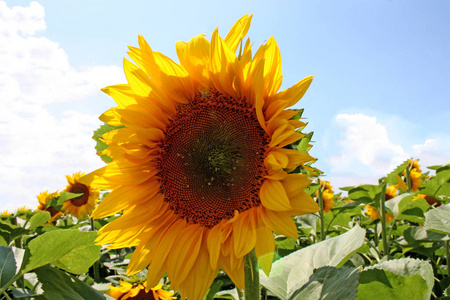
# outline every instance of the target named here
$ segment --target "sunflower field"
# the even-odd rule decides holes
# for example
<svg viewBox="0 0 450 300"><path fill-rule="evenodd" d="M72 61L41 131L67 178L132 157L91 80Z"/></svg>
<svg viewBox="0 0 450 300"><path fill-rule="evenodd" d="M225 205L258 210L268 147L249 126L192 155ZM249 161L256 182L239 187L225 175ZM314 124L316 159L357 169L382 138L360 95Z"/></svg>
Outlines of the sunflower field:
<svg viewBox="0 0 450 300"><path fill-rule="evenodd" d="M237 21L223 39L215 29L210 40L199 34L188 42L177 42L176 47L179 63L153 50L141 35L138 39L139 47L130 46L128 54L132 60L124 59L124 70L128 83L112 85L101 89L117 103L99 117L105 123L94 132L97 154L105 163L104 167L86 174L81 172L66 176L68 184L59 191L44 191L37 196L36 209L22 207L12 212L4 211L0 213L0 299L123 299L178 299L201 300L224 299L246 300L355 299L450 299L450 165L428 166L426 171L414 158L407 159L374 185L364 184L336 189L313 164L317 159L310 156L312 132L306 134L303 110L292 108L303 96L314 78L309 76L280 92L282 77L280 52L274 37L270 38L253 53L250 39L244 40L253 16L246 15Z"/></svg>

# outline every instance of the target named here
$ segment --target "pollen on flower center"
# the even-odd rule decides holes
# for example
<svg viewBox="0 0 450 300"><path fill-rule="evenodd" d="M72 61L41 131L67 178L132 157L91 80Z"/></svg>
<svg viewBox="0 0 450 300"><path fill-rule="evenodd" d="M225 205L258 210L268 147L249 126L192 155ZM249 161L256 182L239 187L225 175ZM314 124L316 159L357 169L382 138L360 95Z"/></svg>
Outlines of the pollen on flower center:
<svg viewBox="0 0 450 300"><path fill-rule="evenodd" d="M159 170L158 174L165 199L177 215L191 223L200 224L206 227L212 227L224 219L232 218L235 210L242 212L260 204L259 191L265 174L264 160L270 139L258 122L255 110L244 100L238 100L214 91L200 93L190 102L179 107L178 112L166 129L165 137L161 145L162 151L157 165Z"/></svg>

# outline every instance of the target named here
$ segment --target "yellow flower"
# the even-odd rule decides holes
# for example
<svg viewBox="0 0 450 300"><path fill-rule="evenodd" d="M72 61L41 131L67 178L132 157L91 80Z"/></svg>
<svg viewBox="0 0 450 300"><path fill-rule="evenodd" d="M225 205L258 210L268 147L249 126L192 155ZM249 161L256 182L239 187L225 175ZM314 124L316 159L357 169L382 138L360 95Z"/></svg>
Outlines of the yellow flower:
<svg viewBox="0 0 450 300"><path fill-rule="evenodd" d="M366 205L365 207L366 209L366 213L372 221L373 220L377 220L381 217L380 216L378 212L374 207L370 205ZM389 223L394 219L394 216L391 214L387 212L385 214L386 222Z"/></svg>
<svg viewBox="0 0 450 300"><path fill-rule="evenodd" d="M320 181L322 192L322 196L324 208L324 213L330 212L333 207L334 209L334 193L332 189L332 187L328 181L324 181ZM316 197L316 201L318 204L318 191L316 191L314 195Z"/></svg>
<svg viewBox="0 0 450 300"><path fill-rule="evenodd" d="M88 215L94 208L99 198L99 191L92 187L88 185L81 183L79 180L81 176L84 176L84 173L78 172L72 176L66 175L69 184L67 186L64 192L77 193L84 193L81 196L64 201L61 210L65 212L66 214L70 214L80 219L81 218Z"/></svg>
<svg viewBox="0 0 450 300"><path fill-rule="evenodd" d="M397 189L398 191L397 185L394 185L387 187L385 193L385 200L388 200L396 197L397 195Z"/></svg>
<svg viewBox="0 0 450 300"><path fill-rule="evenodd" d="M50 193L47 191L40 193L37 197L39 204L37 207L37 210L47 211L50 212L51 218L48 223L50 223L56 220L62 216L63 214L55 208L51 206L47 207L46 207L49 201L50 201L54 198L59 196L59 192L57 191L53 193Z"/></svg>
<svg viewBox="0 0 450 300"><path fill-rule="evenodd" d="M12 213L7 210L6 210L2 212L0 212L1 217L2 216L8 216L12 214Z"/></svg>
<svg viewBox="0 0 450 300"><path fill-rule="evenodd" d="M30 209L25 206L18 208L18 211L25 211L26 212L30 210Z"/></svg>
<svg viewBox="0 0 450 300"><path fill-rule="evenodd" d="M136 64L124 59L124 68L128 84L110 86L104 89L119 105L105 112L99 119L112 125L126 126L102 135L108 147L104 153L114 159L108 165L81 178L81 182L112 191L93 212L93 218L101 218L123 211L123 215L100 230L97 242L112 248L136 246L127 270L129 277L148 266L147 285L154 286L167 271L173 288L189 299L202 299L221 267L240 289L244 288L244 272L243 257L254 249L262 269L268 274L272 263L275 246L273 232L296 238L298 230L291 216L317 212L319 206L303 190L311 184L306 175L285 172L314 159L308 154L285 147L305 136L294 130L306 124L291 118L297 114L296 110L285 110L302 98L313 78L307 77L288 89L278 92L282 78L280 53L274 38L270 38L253 56L249 38L239 56L235 54L250 26L251 16L244 15L231 29L223 40L215 29L210 42L201 34L186 42L178 42L176 47L180 65L158 52L154 52L143 38L139 37L140 48L130 47L129 54Z"/></svg>
<svg viewBox="0 0 450 300"><path fill-rule="evenodd" d="M412 159L408 159L408 165L407 167L410 171L411 187L411 191L417 191L422 185L422 175L421 171L420 166L418 163L418 160L414 161ZM402 174L403 175L405 176L404 181L405 183L406 181L406 170L404 170Z"/></svg>
<svg viewBox="0 0 450 300"><path fill-rule="evenodd" d="M112 297L116 299L124 300L129 299L134 299L163 300L176 299L176 297L172 297L173 293L162 289L162 284L159 284L153 288L148 289L145 282L136 283L134 284L122 281L121 280L119 288L109 285L110 290L107 294Z"/></svg>

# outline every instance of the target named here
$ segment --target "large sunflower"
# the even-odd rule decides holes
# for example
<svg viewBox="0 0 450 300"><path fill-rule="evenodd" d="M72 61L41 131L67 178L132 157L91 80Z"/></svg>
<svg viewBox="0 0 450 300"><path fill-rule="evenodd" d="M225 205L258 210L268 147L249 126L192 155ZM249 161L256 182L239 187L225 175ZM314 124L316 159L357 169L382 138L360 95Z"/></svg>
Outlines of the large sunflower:
<svg viewBox="0 0 450 300"><path fill-rule="evenodd" d="M83 195L68 200L63 202L61 210L67 214L70 214L74 216L79 219L88 215L94 208L99 198L99 191L93 187L89 185L84 184L79 181L84 174L85 173L78 172L71 175L66 175L66 179L68 180L68 184L63 192L78 193L82 193Z"/></svg>
<svg viewBox="0 0 450 300"><path fill-rule="evenodd" d="M268 274L271 267L275 246L273 232L296 238L298 230L291 216L317 212L319 206L304 191L310 182L306 175L286 172L312 160L309 155L286 147L304 137L294 129L306 125L293 118L298 112L285 109L295 104L304 94L312 81L311 76L278 93L282 79L280 51L272 36L253 56L249 39L242 48L242 41L250 26L251 16L246 15L238 20L223 40L215 29L210 42L201 34L187 42L177 42L176 48L180 64L151 49L143 37L139 36L139 48L129 47L134 64L124 58L124 68L128 84L110 86L102 90L115 99L118 106L107 110L99 119L112 125L124 127L105 134L103 138L108 147L103 153L114 159L110 164L83 177L81 182L112 191L93 212L93 218L100 218L123 211L123 215L100 230L97 242L112 248L136 246L128 267L128 275L134 274L148 266L147 286L154 286L167 271L173 288L189 299L201 299L221 267L240 289L244 286L243 257L254 249L262 269ZM240 45L240 55L235 54Z"/></svg>

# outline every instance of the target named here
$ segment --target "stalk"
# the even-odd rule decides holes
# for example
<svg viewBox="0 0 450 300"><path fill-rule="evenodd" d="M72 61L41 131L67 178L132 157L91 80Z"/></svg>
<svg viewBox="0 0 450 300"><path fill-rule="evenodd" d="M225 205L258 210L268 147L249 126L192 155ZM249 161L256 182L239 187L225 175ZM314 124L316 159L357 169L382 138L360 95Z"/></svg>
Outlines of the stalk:
<svg viewBox="0 0 450 300"><path fill-rule="evenodd" d="M449 244L449 240L446 240L445 243L446 252L447 268L447 276L450 277L450 253L449 248L450 248Z"/></svg>
<svg viewBox="0 0 450 300"><path fill-rule="evenodd" d="M406 178L407 188L407 192L411 192L412 185L411 181L411 177L410 173L411 171L409 165L408 165L406 169Z"/></svg>
<svg viewBox="0 0 450 300"><path fill-rule="evenodd" d="M319 186L318 195L319 205L320 211L319 209L320 223L320 233L321 231L320 237L320 241L324 240L325 236L324 221L324 208L322 192L322 187L320 181L320 179L318 179Z"/></svg>
<svg viewBox="0 0 450 300"><path fill-rule="evenodd" d="M98 260L96 261L95 261L93 266L94 276L94 281L96 282L100 282L99 268L100 268L99 264L99 260ZM90 219L91 231L96 231L94 224L94 221L91 217Z"/></svg>
<svg viewBox="0 0 450 300"><path fill-rule="evenodd" d="M386 183L383 183L382 190L380 198L380 210L381 232L383 244L383 254L387 256L389 255L388 239L387 236L386 222L385 197L386 187Z"/></svg>
<svg viewBox="0 0 450 300"><path fill-rule="evenodd" d="M259 272L259 268L256 255L254 249L244 257L245 284L245 300L256 300L260 299L260 293Z"/></svg>

